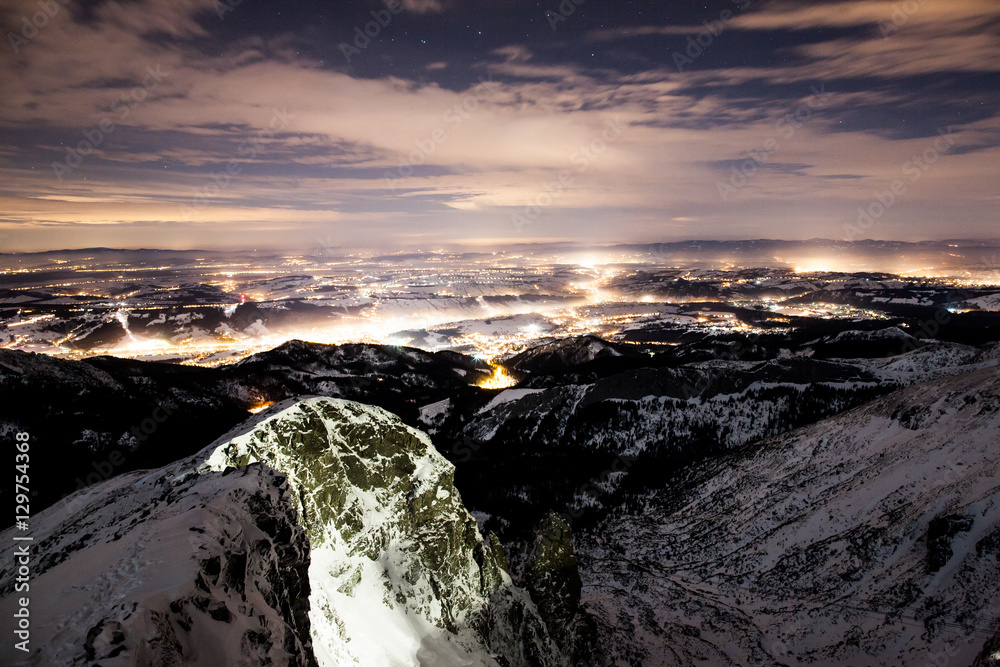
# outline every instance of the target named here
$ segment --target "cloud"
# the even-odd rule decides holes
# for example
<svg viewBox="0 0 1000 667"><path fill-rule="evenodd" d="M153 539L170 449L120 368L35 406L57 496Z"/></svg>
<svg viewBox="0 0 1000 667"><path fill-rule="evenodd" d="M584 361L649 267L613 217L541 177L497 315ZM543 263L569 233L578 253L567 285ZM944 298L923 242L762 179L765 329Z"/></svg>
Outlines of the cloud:
<svg viewBox="0 0 1000 667"><path fill-rule="evenodd" d="M529 62L534 58L534 54L526 46L514 44L495 49L492 53L505 59L502 63L491 63L486 66L491 73L507 77L529 79L552 79L564 81L586 77L581 68L575 65L542 65Z"/></svg>
<svg viewBox="0 0 1000 667"><path fill-rule="evenodd" d="M925 0L913 0L909 2L898 0L857 0L845 2L806 4L783 2L768 4L763 9L747 11L733 20L730 28L744 30L797 30L874 25L884 22L897 25L919 24L926 25L970 21L977 24L1000 15L1000 9L993 0L949 0L945 2L929 2Z"/></svg>
<svg viewBox="0 0 1000 667"><path fill-rule="evenodd" d="M898 27L918 25L925 26L975 27L983 25L1000 16L1000 7L992 0L950 0L946 2L929 2L925 0L852 0L852 1L809 3L776 2L739 12L732 10L732 18L725 22L725 30L758 31L788 30L792 31L886 25L887 31L895 32ZM706 30L705 23L690 25L638 25L594 30L587 33L586 40L594 42L609 42L649 36L675 36L694 35ZM706 23L719 20L717 15L705 15Z"/></svg>
<svg viewBox="0 0 1000 667"><path fill-rule="evenodd" d="M404 227L417 238L441 238L475 229L492 238L514 234L509 215L525 210L565 172L571 177L528 233L537 237L605 236L612 239L694 221L705 235L738 224L752 232L808 219L805 234L835 237L856 207L898 177L902 164L926 148L926 138L881 136L840 126L849 110L864 114L880 108L908 109L918 94L929 105L941 91L897 89L896 80L930 74L995 72L1000 63L1000 50L981 1L957 0L946 31L936 27L941 12L928 3L892 36L883 39L876 26L888 7L881 2L807 6L768 5L732 22L743 31L872 24L871 30L803 41L780 54L789 58L783 67L709 67L683 72L656 66L627 73L594 69L569 60L545 60L525 45L508 45L471 70L494 79L449 87L391 77L357 78L290 54L286 37L242 39L207 57L197 45L214 17L211 2L193 0L164 6L149 1L103 4L91 20L78 22L68 10L55 17L21 52L0 54L0 175L0 205L18 230L82 226L111 236L116 224L127 234L169 229L219 240L234 229L299 240L325 225L389 237ZM958 128L960 142L896 208L886 227L906 219L909 235L934 234L940 202L962 201L970 220L994 203L998 126L993 117ZM840 93L781 145L780 154L728 203L720 200L716 184L747 151L761 146L821 81ZM109 117L116 126L64 183L54 179L50 166ZM141 84L151 66L169 73L119 120L114 104ZM628 28L635 34L689 35L691 26ZM611 141L601 137L607 122L617 120L624 130ZM409 12L441 11L440 3L409 3ZM858 78L879 78L885 85L858 89ZM227 183L216 194L204 195L219 178ZM231 162L240 169L234 176L219 177ZM442 71L444 61L423 66L422 71ZM195 208L187 220L180 207ZM35 128L45 139L24 133ZM288 123L273 126L283 113Z"/></svg>

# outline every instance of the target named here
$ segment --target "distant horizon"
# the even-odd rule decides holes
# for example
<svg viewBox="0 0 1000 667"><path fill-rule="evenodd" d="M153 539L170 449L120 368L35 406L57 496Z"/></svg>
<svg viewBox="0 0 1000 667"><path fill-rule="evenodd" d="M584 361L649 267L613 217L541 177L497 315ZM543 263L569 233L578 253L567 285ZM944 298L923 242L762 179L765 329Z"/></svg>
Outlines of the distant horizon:
<svg viewBox="0 0 1000 667"><path fill-rule="evenodd" d="M423 247L391 247L381 248L356 246L352 247L326 246L323 250L341 252L348 254L379 254L394 255L412 253L502 252L508 252L514 249L535 249L559 246L595 250L631 247L676 246L695 243L714 244L766 243L775 244L793 244L824 243L848 246L858 246L866 244L890 244L900 246L915 246L939 244L961 244L991 247L994 243L1000 249L1000 236L996 237L923 239L915 241L892 239L862 239L848 240L824 237L790 239L759 237L716 239L694 237L680 240L660 241L610 242L603 243L563 240L510 243L503 247L499 244L430 244ZM0 245L0 256L39 255L51 253L104 251L113 252L190 252L213 253L248 253L252 252L297 253L308 256L317 252L316 248L304 248L300 246L256 246L202 247L98 246L65 247L12 251L4 251Z"/></svg>
<svg viewBox="0 0 1000 667"><path fill-rule="evenodd" d="M688 333L789 331L801 317L838 320L842 329L857 321L900 321L917 328L931 316L952 318L959 313L1000 311L1000 251L996 245L955 242L912 243L755 240L591 247L563 244L527 245L494 251L406 251L397 253L300 255L296 253L86 249L0 257L0 308L7 316L0 330L0 347L75 357L105 355L213 364L227 363L293 339L334 344L363 342L468 351L493 359L546 339L588 333L611 336L666 337L665 342L679 342ZM962 318L962 325L976 329L974 314Z"/></svg>
<svg viewBox="0 0 1000 667"><path fill-rule="evenodd" d="M1000 239L952 239L917 241L891 241L870 239L854 241L815 238L802 240L764 239L726 240L695 239L669 242L601 244L579 242L523 243L501 246L444 246L417 248L338 248L334 247L214 249L202 248L117 248L99 247L58 249L23 253L0 253L0 279L13 289L19 283L12 276L25 270L50 272L55 276L70 271L88 272L99 266L106 270L128 265L150 271L218 263L231 264L239 272L316 275L344 265L373 266L374 261L388 266L449 270L466 263L481 266L539 267L574 266L584 267L639 266L702 269L785 269L797 273L881 273L910 278L956 278L1000 284Z"/></svg>

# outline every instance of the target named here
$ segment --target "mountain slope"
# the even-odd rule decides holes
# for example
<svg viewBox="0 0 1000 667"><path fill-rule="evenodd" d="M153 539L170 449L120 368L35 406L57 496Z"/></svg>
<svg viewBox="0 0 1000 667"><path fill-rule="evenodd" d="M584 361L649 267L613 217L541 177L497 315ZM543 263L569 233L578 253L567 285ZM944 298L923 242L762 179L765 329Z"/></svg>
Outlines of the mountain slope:
<svg viewBox="0 0 1000 667"><path fill-rule="evenodd" d="M441 445L452 443L451 451L459 463L464 495L471 509L510 520L522 527L535 523L546 509L594 507L594 486L602 496L629 487L657 485L674 470L687 462L716 455L860 405L899 386L851 365L796 358L756 363L722 362L681 367L631 370L585 383L533 388L531 377L523 386L501 392L488 402L427 406L425 422ZM503 526L490 526L507 541L512 535Z"/></svg>
<svg viewBox="0 0 1000 667"><path fill-rule="evenodd" d="M562 339L536 346L518 354L506 361L506 366L517 371L533 373L564 374L601 360L615 360L624 357L636 358L641 355L626 348L591 335L574 338Z"/></svg>
<svg viewBox="0 0 1000 667"><path fill-rule="evenodd" d="M235 474L180 475L183 465L157 471L124 475L72 496L32 519L30 534L34 537L29 590L14 592L10 564L15 562L10 531L3 532L3 586L0 590L0 611L10 619L18 598L27 595L32 622L29 665L101 664L105 667L125 665L251 665L264 664L305 666L316 665L309 647L308 582L309 550L305 532L294 523L294 511L284 477L257 465ZM0 647L0 663L11 664L29 657L6 640Z"/></svg>
<svg viewBox="0 0 1000 667"><path fill-rule="evenodd" d="M489 366L453 353L432 354L409 348L368 345L327 346L293 341L229 367L204 368L103 357L72 361L18 351L0 350L0 395L20 398L0 402L0 429L31 432L36 453L60 460L63 465L50 467L33 482L35 508L44 507L80 488L129 470L156 468L197 452L246 418L248 408L299 396L325 395L379 405L414 423L418 405L463 392ZM7 482L0 482L0 497L13 490Z"/></svg>
<svg viewBox="0 0 1000 667"><path fill-rule="evenodd" d="M553 641L527 593L512 586L501 549L494 538L484 540L453 485L454 467L436 452L428 437L381 409L334 399L316 398L276 405L197 454L155 471L129 473L74 494L31 520L36 547L31 586L33 660L38 664L165 665L495 665L567 665L570 661ZM1 533L0 614L14 612L12 530ZM6 641L0 649L3 662L24 658Z"/></svg>
<svg viewBox="0 0 1000 667"><path fill-rule="evenodd" d="M598 618L606 637L614 637L617 664L680 665L693 663L771 665L775 664L878 665L971 664L996 630L1000 609L996 592L1000 583L1000 467L1000 377L993 368L905 389L847 413L764 442L750 451L701 465L689 476L687 493L653 491L629 499L599 525L579 535L578 547L585 602Z"/></svg>

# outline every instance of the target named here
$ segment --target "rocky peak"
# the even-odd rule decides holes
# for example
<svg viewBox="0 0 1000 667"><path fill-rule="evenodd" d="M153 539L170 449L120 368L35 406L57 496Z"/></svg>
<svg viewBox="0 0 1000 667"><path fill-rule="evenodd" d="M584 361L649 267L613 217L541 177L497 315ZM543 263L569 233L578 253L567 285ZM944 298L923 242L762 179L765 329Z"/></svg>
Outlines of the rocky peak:
<svg viewBox="0 0 1000 667"><path fill-rule="evenodd" d="M399 665L561 666L571 664L526 592L512 585L498 540L483 538L453 484L454 468L433 447L428 437L382 409L334 399L315 398L279 404L223 437L201 453L152 472L126 474L75 494L37 516L34 527L40 555L32 613L45 620L33 634L37 664L69 664L99 660L105 665ZM0 609L5 614L16 604L11 586L0 591ZM4 662L15 657L8 641L2 649ZM15 561L8 546L2 552L4 566ZM12 545L8 530L1 545Z"/></svg>
<svg viewBox="0 0 1000 667"><path fill-rule="evenodd" d="M571 529L566 519L550 511L542 519L537 527L534 547L528 561L526 576L528 589L544 618L564 623L577 611L582 586L577 567L577 563L571 540Z"/></svg>
<svg viewBox="0 0 1000 667"><path fill-rule="evenodd" d="M365 664L406 664L413 656L407 633L418 627L423 655L472 656L486 648L498 650L511 665L523 661L516 645L492 647L482 630L492 605L520 605L544 638L546 633L527 597L518 597L503 566L503 551L496 539L484 539L454 486L454 467L435 450L428 437L382 409L341 400L315 398L275 405L250 432L223 437L208 457L203 469L222 470L259 461L286 474L313 549L310 578L314 583L311 611L315 647L323 665L359 659ZM356 613L359 600L366 606L366 614ZM540 655L553 652L553 645L544 646Z"/></svg>

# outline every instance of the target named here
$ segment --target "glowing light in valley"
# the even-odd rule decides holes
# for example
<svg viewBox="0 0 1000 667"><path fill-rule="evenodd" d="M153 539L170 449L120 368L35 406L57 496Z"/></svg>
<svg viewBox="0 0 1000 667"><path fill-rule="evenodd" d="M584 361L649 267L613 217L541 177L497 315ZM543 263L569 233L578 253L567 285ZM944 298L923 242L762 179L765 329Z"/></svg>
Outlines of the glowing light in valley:
<svg viewBox="0 0 1000 667"><path fill-rule="evenodd" d="M794 270L796 274L813 273L828 273L836 271L831 262L820 260L811 260L795 266Z"/></svg>
<svg viewBox="0 0 1000 667"><path fill-rule="evenodd" d="M478 386L487 389L504 389L512 387L516 385L518 381L506 371L502 365L490 363L493 370L492 376L478 383Z"/></svg>
<svg viewBox="0 0 1000 667"><path fill-rule="evenodd" d="M27 320L9 322L7 325L9 327L15 327L34 324L43 321L54 318L54 314L45 314L43 315L37 316Z"/></svg>

